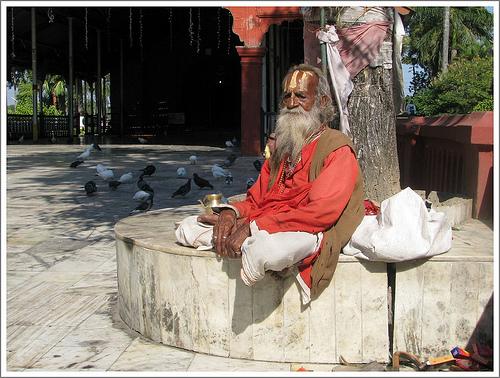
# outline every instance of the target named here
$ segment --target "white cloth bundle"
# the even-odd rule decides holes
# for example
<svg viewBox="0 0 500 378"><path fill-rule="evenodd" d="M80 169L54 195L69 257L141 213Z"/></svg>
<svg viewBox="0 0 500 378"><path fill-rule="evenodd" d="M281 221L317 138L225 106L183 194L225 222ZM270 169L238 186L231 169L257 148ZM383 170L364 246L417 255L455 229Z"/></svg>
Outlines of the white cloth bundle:
<svg viewBox="0 0 500 378"><path fill-rule="evenodd" d="M452 238L451 226L444 213L427 209L423 199L409 187L383 201L378 215L365 216L362 222L358 227L343 250L344 254L371 261L397 262L429 257L446 252L451 248Z"/></svg>
<svg viewBox="0 0 500 378"><path fill-rule="evenodd" d="M188 216L182 220L175 230L176 240L184 246L191 246L199 250L208 250L212 249L212 234L213 226L197 221L198 215Z"/></svg>

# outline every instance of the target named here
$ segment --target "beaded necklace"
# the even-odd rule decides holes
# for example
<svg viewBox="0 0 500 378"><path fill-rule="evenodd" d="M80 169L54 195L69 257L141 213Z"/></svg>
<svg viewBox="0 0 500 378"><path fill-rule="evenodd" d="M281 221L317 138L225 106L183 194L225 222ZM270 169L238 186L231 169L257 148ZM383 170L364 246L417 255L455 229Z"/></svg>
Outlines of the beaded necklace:
<svg viewBox="0 0 500 378"><path fill-rule="evenodd" d="M300 162L302 157L302 153L300 153L295 162L291 162L290 156L288 156L284 163L284 164L278 184L278 189L279 193L283 193L285 187L284 183L287 179L291 177L296 167ZM318 137L322 134L326 127L323 125L320 129L309 136L304 143L304 146L308 144Z"/></svg>

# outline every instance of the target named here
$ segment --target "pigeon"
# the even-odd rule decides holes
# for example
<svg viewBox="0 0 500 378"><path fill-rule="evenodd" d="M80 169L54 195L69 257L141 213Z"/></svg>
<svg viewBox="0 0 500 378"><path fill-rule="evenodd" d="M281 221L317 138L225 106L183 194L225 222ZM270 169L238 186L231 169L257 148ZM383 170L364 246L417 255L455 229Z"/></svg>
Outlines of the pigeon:
<svg viewBox="0 0 500 378"><path fill-rule="evenodd" d="M77 160L73 162L70 165L71 168L75 168L81 164L85 162L82 160Z"/></svg>
<svg viewBox="0 0 500 378"><path fill-rule="evenodd" d="M76 159L79 160L85 160L90 156L91 148L87 148L86 150L79 155L78 155Z"/></svg>
<svg viewBox="0 0 500 378"><path fill-rule="evenodd" d="M210 184L208 180L201 178L198 174L194 173L193 174L193 179L195 184L201 189L207 187L208 187L211 189L213 189L213 185Z"/></svg>
<svg viewBox="0 0 500 378"><path fill-rule="evenodd" d="M216 164L214 165L213 165L211 169L212 171L213 177L217 179L222 177L226 177L227 173L224 169Z"/></svg>
<svg viewBox="0 0 500 378"><path fill-rule="evenodd" d="M223 166L225 168L230 167L234 162L237 158L237 155L233 153L232 152L225 160Z"/></svg>
<svg viewBox="0 0 500 378"><path fill-rule="evenodd" d="M234 147L233 143L230 141L229 140L225 141L225 143L226 147L230 148Z"/></svg>
<svg viewBox="0 0 500 378"><path fill-rule="evenodd" d="M99 163L98 165L97 163L96 169L97 173L107 170L108 168L103 165Z"/></svg>
<svg viewBox="0 0 500 378"><path fill-rule="evenodd" d="M191 164L194 164L192 165L196 164L197 160L197 156L195 155L191 155L189 158Z"/></svg>
<svg viewBox="0 0 500 378"><path fill-rule="evenodd" d="M186 169L182 167L181 167L177 169L177 177L181 178L186 177L187 173L186 174Z"/></svg>
<svg viewBox="0 0 500 378"><path fill-rule="evenodd" d="M84 186L84 188L86 192L87 196L89 196L96 192L97 190L97 186L95 182L91 180L92 181L88 181Z"/></svg>
<svg viewBox="0 0 500 378"><path fill-rule="evenodd" d="M137 185L137 187L141 190L153 193L154 191L149 185L147 182L142 179L142 177L138 180Z"/></svg>
<svg viewBox="0 0 500 378"><path fill-rule="evenodd" d="M21 144L23 143L24 139L24 134L22 135L21 136L18 140L18 143Z"/></svg>
<svg viewBox="0 0 500 378"><path fill-rule="evenodd" d="M230 185L233 183L233 178L231 173L229 171L225 178L225 184Z"/></svg>
<svg viewBox="0 0 500 378"><path fill-rule="evenodd" d="M260 173L262 167L262 163L258 159L253 162L253 165L258 172Z"/></svg>
<svg viewBox="0 0 500 378"><path fill-rule="evenodd" d="M55 144L56 143L56 139L53 131L51 131L51 140L50 138L51 143Z"/></svg>
<svg viewBox="0 0 500 378"><path fill-rule="evenodd" d="M98 176L99 176L106 181L110 180L114 178L114 174L112 170L111 169L107 169L102 171L101 171L96 174Z"/></svg>
<svg viewBox="0 0 500 378"><path fill-rule="evenodd" d="M256 181L252 178L248 178L246 182L247 188L246 186L247 190L251 188L255 182Z"/></svg>
<svg viewBox="0 0 500 378"><path fill-rule="evenodd" d="M138 137L138 141L142 144L146 144L148 142L147 139L140 137Z"/></svg>
<svg viewBox="0 0 500 378"><path fill-rule="evenodd" d="M129 183L133 181L133 176L132 172L129 172L124 174L117 180L121 183Z"/></svg>
<svg viewBox="0 0 500 378"><path fill-rule="evenodd" d="M142 190L140 190L136 192L133 197L133 200L137 201L141 201L141 202L145 201L154 196L154 194L150 192Z"/></svg>
<svg viewBox="0 0 500 378"><path fill-rule="evenodd" d="M153 198L151 197L146 200L141 202L136 208L129 213L129 215L132 215L150 210L153 204Z"/></svg>
<svg viewBox="0 0 500 378"><path fill-rule="evenodd" d="M171 198L173 198L176 196L180 195L184 197L191 189L191 178L189 178L187 182L181 186L172 194Z"/></svg>
<svg viewBox="0 0 500 378"><path fill-rule="evenodd" d="M94 143L93 143L91 147L96 150L101 151L102 151L102 149L96 142Z"/></svg>
<svg viewBox="0 0 500 378"><path fill-rule="evenodd" d="M143 176L150 176L155 173L156 169L154 165L150 164L143 169L141 170L140 171L144 172L141 174L141 178Z"/></svg>
<svg viewBox="0 0 500 378"><path fill-rule="evenodd" d="M121 186L121 182L116 180L110 180L108 184L110 189L112 190L116 190L117 189L120 184Z"/></svg>

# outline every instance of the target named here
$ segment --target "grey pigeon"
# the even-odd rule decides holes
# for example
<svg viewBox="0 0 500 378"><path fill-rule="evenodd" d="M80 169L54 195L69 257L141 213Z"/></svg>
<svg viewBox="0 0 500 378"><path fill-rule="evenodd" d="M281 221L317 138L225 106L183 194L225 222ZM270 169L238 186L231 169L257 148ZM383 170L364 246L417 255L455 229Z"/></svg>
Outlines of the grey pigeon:
<svg viewBox="0 0 500 378"><path fill-rule="evenodd" d="M132 215L150 210L153 204L153 197L150 197L149 199L140 203L135 209L131 211L129 215Z"/></svg>
<svg viewBox="0 0 500 378"><path fill-rule="evenodd" d="M75 168L81 164L85 162L82 160L77 160L73 162L70 165L71 168Z"/></svg>
<svg viewBox="0 0 500 378"><path fill-rule="evenodd" d="M258 159L253 162L253 165L258 172L260 173L262 167L262 163Z"/></svg>
<svg viewBox="0 0 500 378"><path fill-rule="evenodd" d="M141 177L144 176L150 176L155 173L156 169L156 167L154 165L150 164L143 169L139 171L142 171Z"/></svg>
<svg viewBox="0 0 500 378"><path fill-rule="evenodd" d="M172 194L171 198L173 198L176 196L180 195L184 197L191 189L191 179L189 178L187 182L181 186Z"/></svg>
<svg viewBox="0 0 500 378"><path fill-rule="evenodd" d="M111 180L113 181L109 181L108 185L111 190L116 190L121 183L122 182L115 180Z"/></svg>
<svg viewBox="0 0 500 378"><path fill-rule="evenodd" d="M201 178L198 174L194 173L193 174L193 179L195 184L201 189L208 187L211 189L213 189L213 185L210 184L208 180Z"/></svg>
<svg viewBox="0 0 500 378"><path fill-rule="evenodd" d="M144 191L153 193L154 191L150 185L144 180L143 180L142 176L141 176L137 183L137 186L139 189Z"/></svg>
<svg viewBox="0 0 500 378"><path fill-rule="evenodd" d="M92 144L92 147L97 150L100 151L102 151L102 149L96 142Z"/></svg>
<svg viewBox="0 0 500 378"><path fill-rule="evenodd" d="M84 188L86 192L87 196L89 196L96 192L97 190L97 186L95 182L91 180L92 181L88 181L84 186Z"/></svg>
<svg viewBox="0 0 500 378"><path fill-rule="evenodd" d="M237 159L237 155L233 153L232 152L225 160L223 166L225 168L229 167L234 164L235 160Z"/></svg>
<svg viewBox="0 0 500 378"><path fill-rule="evenodd" d="M246 186L247 190L251 188L255 182L256 181L252 178L248 178L246 182L247 188Z"/></svg>

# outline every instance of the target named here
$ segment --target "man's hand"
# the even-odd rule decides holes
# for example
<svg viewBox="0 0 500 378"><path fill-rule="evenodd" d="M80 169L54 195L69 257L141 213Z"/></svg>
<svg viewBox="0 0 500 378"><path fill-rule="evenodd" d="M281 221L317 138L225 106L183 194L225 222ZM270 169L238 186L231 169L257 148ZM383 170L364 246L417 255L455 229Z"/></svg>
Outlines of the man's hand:
<svg viewBox="0 0 500 378"><path fill-rule="evenodd" d="M226 256L234 258L241 256L241 247L244 241L247 237L251 236L250 224L246 222L238 222L238 226L234 232L232 232L230 236L226 239L224 247L225 249L224 251Z"/></svg>
<svg viewBox="0 0 500 378"><path fill-rule="evenodd" d="M223 209L218 216L218 220L213 229L213 241L212 243L215 247L216 252L218 255L225 256L227 255L225 246L226 240L229 236L236 228L237 224L237 220L235 211L231 209Z"/></svg>
<svg viewBox="0 0 500 378"><path fill-rule="evenodd" d="M219 215L217 214L205 214L198 216L197 221L203 223L211 225L215 225L217 222L219 218Z"/></svg>

